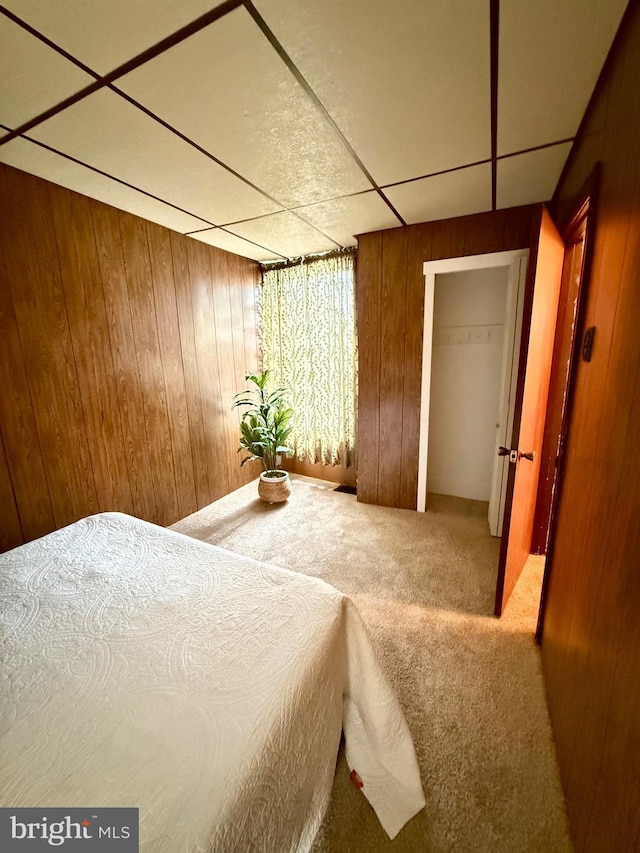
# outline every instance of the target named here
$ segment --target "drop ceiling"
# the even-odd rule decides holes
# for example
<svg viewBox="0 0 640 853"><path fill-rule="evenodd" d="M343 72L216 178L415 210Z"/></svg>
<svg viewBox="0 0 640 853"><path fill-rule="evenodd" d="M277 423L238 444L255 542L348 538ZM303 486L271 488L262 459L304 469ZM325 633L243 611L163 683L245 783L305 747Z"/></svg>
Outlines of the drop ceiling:
<svg viewBox="0 0 640 853"><path fill-rule="evenodd" d="M8 0L0 9L0 161L225 249L263 262L355 245L359 233L550 199L627 3L623 0L370 0L229 0L219 5L206 0Z"/></svg>

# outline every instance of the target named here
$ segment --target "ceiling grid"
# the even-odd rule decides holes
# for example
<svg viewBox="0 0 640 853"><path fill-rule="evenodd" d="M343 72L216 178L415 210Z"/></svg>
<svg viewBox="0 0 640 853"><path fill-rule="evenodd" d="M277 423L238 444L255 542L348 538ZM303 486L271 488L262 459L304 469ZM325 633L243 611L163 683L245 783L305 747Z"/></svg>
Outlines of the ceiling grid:
<svg viewBox="0 0 640 853"><path fill-rule="evenodd" d="M225 249L263 261L354 245L359 233L550 199L627 2L623 0L589 0L589 15L584 14L584 0L421 0L355 0L347 5L337 0L230 0L212 7L211 0L113 0L108 4L78 0L8 0L0 9L0 161Z"/></svg>

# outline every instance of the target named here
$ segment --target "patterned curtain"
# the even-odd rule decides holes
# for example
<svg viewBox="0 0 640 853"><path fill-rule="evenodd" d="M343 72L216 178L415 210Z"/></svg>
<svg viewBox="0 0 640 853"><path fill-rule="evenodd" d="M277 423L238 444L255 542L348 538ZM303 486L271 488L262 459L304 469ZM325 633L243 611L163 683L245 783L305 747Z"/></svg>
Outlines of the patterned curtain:
<svg viewBox="0 0 640 853"><path fill-rule="evenodd" d="M293 431L290 443L299 459L328 464L351 463L354 458L355 434L355 403L357 376L354 292L354 255L343 253L264 270L261 304L262 326L263 367L272 370L274 387L283 386L287 390L288 400L294 411Z"/></svg>

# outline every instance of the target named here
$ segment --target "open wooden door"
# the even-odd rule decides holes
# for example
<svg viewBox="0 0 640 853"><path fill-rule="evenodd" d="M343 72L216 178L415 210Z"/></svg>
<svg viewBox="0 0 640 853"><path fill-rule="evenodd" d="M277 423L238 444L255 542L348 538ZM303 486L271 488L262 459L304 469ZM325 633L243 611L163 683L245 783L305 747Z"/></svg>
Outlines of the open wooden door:
<svg viewBox="0 0 640 853"><path fill-rule="evenodd" d="M534 283L528 336L523 324L523 338L520 353L519 376L512 445L501 449L510 455L511 461L501 545L494 614L500 617L515 586L530 552L551 369L557 313L564 254L564 243L547 210L543 206L537 248L530 256L529 284ZM525 306L525 325L527 315Z"/></svg>

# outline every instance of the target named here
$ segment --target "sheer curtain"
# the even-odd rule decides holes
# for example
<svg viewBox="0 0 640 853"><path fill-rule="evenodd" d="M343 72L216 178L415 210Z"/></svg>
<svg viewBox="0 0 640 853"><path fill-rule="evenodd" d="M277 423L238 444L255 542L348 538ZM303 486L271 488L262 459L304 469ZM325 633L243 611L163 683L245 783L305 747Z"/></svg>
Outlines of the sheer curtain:
<svg viewBox="0 0 640 853"><path fill-rule="evenodd" d="M290 442L298 459L329 464L351 464L354 458L355 436L355 405L357 374L354 291L354 253L341 253L280 267L265 268L261 302L263 366L273 371L274 388L281 385L287 389L289 402L294 410L293 432Z"/></svg>

